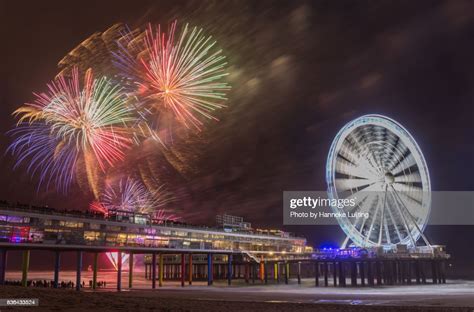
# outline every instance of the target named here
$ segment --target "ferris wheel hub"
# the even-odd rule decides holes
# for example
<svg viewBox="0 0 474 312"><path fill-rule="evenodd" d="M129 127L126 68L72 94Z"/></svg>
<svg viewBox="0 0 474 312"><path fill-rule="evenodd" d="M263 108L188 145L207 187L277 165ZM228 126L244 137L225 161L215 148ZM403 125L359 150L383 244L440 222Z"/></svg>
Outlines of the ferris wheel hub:
<svg viewBox="0 0 474 312"><path fill-rule="evenodd" d="M395 182L395 178L393 174L389 172L386 172L384 178L384 180L385 184L390 185L391 185Z"/></svg>

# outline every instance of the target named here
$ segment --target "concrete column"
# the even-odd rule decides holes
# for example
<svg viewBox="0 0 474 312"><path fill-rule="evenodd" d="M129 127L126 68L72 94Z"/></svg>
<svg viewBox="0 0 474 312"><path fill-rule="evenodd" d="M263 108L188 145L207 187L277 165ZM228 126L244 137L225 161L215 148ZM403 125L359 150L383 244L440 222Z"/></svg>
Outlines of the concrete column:
<svg viewBox="0 0 474 312"><path fill-rule="evenodd" d="M131 289L133 286L133 278L134 260L134 256L133 252L130 252L129 255L129 288Z"/></svg>
<svg viewBox="0 0 474 312"><path fill-rule="evenodd" d="M81 287L81 281L82 261L82 256L83 252L81 251L77 251L77 261L76 266L77 264L76 271L76 291L80 291Z"/></svg>
<svg viewBox="0 0 474 312"><path fill-rule="evenodd" d="M443 260L441 263L441 267L442 283L445 284L446 284L446 260Z"/></svg>
<svg viewBox="0 0 474 312"><path fill-rule="evenodd" d="M407 283L410 284L412 283L412 277L411 273L412 269L412 263L413 262L409 261L407 263Z"/></svg>
<svg viewBox="0 0 474 312"><path fill-rule="evenodd" d="M367 269L368 285L370 286L374 286L374 280L373 273L372 262L369 260L367 263Z"/></svg>
<svg viewBox="0 0 474 312"><path fill-rule="evenodd" d="M337 285L337 263L335 262L333 262L333 286L336 287Z"/></svg>
<svg viewBox="0 0 474 312"><path fill-rule="evenodd" d="M260 279L263 283L264 279L265 271L265 267L264 263L263 256L261 256L260 262L259 273Z"/></svg>
<svg viewBox="0 0 474 312"><path fill-rule="evenodd" d="M264 265L264 280L265 284L268 284L268 264L265 260Z"/></svg>
<svg viewBox="0 0 474 312"><path fill-rule="evenodd" d="M59 283L59 279L60 261L60 253L61 252L57 251L55 253L54 273L54 279L53 286L54 288L58 288Z"/></svg>
<svg viewBox="0 0 474 312"><path fill-rule="evenodd" d="M361 281L361 285L364 286L365 286L366 282L365 284L365 262L363 261L362 260L359 264L360 275Z"/></svg>
<svg viewBox="0 0 474 312"><path fill-rule="evenodd" d="M232 260L233 256L234 255L230 254L228 256L228 271L227 273L228 285L231 285L232 279Z"/></svg>
<svg viewBox="0 0 474 312"><path fill-rule="evenodd" d="M420 271L420 262L417 260L415 260L413 264L414 264L415 273L416 283L417 284L421 284Z"/></svg>
<svg viewBox="0 0 474 312"><path fill-rule="evenodd" d="M27 286L27 282L29 266L30 254L30 250L24 250L22 254L22 286L25 287Z"/></svg>
<svg viewBox="0 0 474 312"><path fill-rule="evenodd" d="M210 252L207 256L208 268L208 275L207 273L208 279L208 284L209 286L213 284L213 260L212 255Z"/></svg>
<svg viewBox="0 0 474 312"><path fill-rule="evenodd" d="M285 282L285 284L288 284L289 278L289 263L285 261L284 266Z"/></svg>
<svg viewBox="0 0 474 312"><path fill-rule="evenodd" d="M344 267L343 262L339 261L338 263L339 275L339 282L340 286L345 287L345 279L346 279Z"/></svg>
<svg viewBox="0 0 474 312"><path fill-rule="evenodd" d="M186 276L185 267L185 255L183 252L181 255L181 287L184 287L185 285L185 274Z"/></svg>
<svg viewBox="0 0 474 312"><path fill-rule="evenodd" d="M278 266L278 262L275 262L274 265L274 280L278 282L279 281Z"/></svg>
<svg viewBox="0 0 474 312"><path fill-rule="evenodd" d="M163 285L164 267L163 254L160 253L159 256L159 287L162 287Z"/></svg>
<svg viewBox="0 0 474 312"><path fill-rule="evenodd" d="M421 280L422 284L426 284L426 275L425 266L426 262L425 261L421 261L423 262L420 262L420 270Z"/></svg>
<svg viewBox="0 0 474 312"><path fill-rule="evenodd" d="M7 248L6 250L5 248L0 250L0 285L4 285L5 283L6 274L7 256Z"/></svg>
<svg viewBox="0 0 474 312"><path fill-rule="evenodd" d="M435 284L437 283L437 273L436 262L435 260L431 260L432 272L432 283Z"/></svg>
<svg viewBox="0 0 474 312"><path fill-rule="evenodd" d="M255 284L256 274L256 264L254 261L252 264L252 283Z"/></svg>
<svg viewBox="0 0 474 312"><path fill-rule="evenodd" d="M324 268L324 286L327 287L328 285L328 264L325 260L325 262L323 262Z"/></svg>
<svg viewBox="0 0 474 312"><path fill-rule="evenodd" d="M317 260L314 265L315 275L315 286L318 287L319 285L319 263Z"/></svg>
<svg viewBox="0 0 474 312"><path fill-rule="evenodd" d="M189 272L188 271L189 277L189 285L192 285L193 273L193 268L192 257L192 253L190 253L189 256L188 270Z"/></svg>
<svg viewBox="0 0 474 312"><path fill-rule="evenodd" d="M351 268L351 286L353 287L357 286L357 263L355 261L351 261L353 262L350 262Z"/></svg>
<svg viewBox="0 0 474 312"><path fill-rule="evenodd" d="M442 262L443 261L439 260L437 262L437 269L438 275L437 273L438 279L438 283L441 284L443 280L442 275Z"/></svg>
<svg viewBox="0 0 474 312"><path fill-rule="evenodd" d="M97 280L98 262L98 253L96 252L94 253L93 268L93 281L92 286L94 290L97 288Z"/></svg>
<svg viewBox="0 0 474 312"><path fill-rule="evenodd" d="M247 262L246 261L244 269L245 281L248 285L249 282L249 276L250 274L249 263Z"/></svg>
<svg viewBox="0 0 474 312"><path fill-rule="evenodd" d="M157 263L156 258L156 254L154 251L152 254L151 277L152 281L152 289L156 289L156 265Z"/></svg>
<svg viewBox="0 0 474 312"><path fill-rule="evenodd" d="M378 260L376 263L375 261L376 277L377 281L377 285L381 285L382 284L381 269L381 264Z"/></svg>
<svg viewBox="0 0 474 312"><path fill-rule="evenodd" d="M297 273L298 284L301 284L301 262L297 262L299 263L296 265L298 265L297 270L298 270Z"/></svg>
<svg viewBox="0 0 474 312"><path fill-rule="evenodd" d="M122 286L121 282L123 281L121 280L122 274L122 251L118 251L117 254L117 291L121 291Z"/></svg>

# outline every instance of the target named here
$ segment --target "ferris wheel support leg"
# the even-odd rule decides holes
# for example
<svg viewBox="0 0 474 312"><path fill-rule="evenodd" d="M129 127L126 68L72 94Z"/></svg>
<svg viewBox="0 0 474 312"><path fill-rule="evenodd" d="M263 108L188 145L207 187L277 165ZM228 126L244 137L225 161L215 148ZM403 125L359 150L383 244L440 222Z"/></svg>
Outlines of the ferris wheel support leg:
<svg viewBox="0 0 474 312"><path fill-rule="evenodd" d="M393 186L392 185L392 189L393 189L401 204L409 215L412 222L415 226L426 245L430 247L431 249L431 245L421 229L420 228L414 219L413 215L412 215L403 202L400 196Z"/></svg>
<svg viewBox="0 0 474 312"><path fill-rule="evenodd" d="M342 244L340 248L343 249L345 249L347 246L349 239L350 239L349 236L346 236L346 237Z"/></svg>

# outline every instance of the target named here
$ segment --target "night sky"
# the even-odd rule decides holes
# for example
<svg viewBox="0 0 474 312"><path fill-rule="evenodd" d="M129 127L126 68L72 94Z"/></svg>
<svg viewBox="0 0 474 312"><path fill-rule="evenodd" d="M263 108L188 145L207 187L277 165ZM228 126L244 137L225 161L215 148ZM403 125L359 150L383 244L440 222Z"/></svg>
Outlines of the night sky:
<svg viewBox="0 0 474 312"><path fill-rule="evenodd" d="M4 152L12 140L5 134L16 123L10 113L33 98L32 92L44 90L46 85L58 72L57 62L72 49L96 31L103 31L118 21L140 26L148 22L166 24L175 19L202 27L216 38L228 59L231 89L227 108L219 112L220 122L210 124L204 134L205 142L192 147L191 153L198 155L193 162L196 172L166 182L183 194L175 206L187 222L213 224L215 215L222 212L243 216L257 227L282 227L282 191L287 190L325 190L325 163L330 144L338 130L351 119L367 113L384 114L402 123L414 136L421 148L428 164L433 191L473 191L474 127L474 1L210 1L14 1L0 0L0 16L2 45L0 87L0 150ZM92 197L75 187L67 196L57 194L54 190L37 189L37 181L20 168L14 171L12 156L3 153L0 162L0 199L71 209L86 209ZM428 228L428 236L437 243L448 243L448 248L465 265L474 258L472 252L460 250L459 236L473 236L473 227ZM317 245L328 242L338 245L343 238L342 231L334 227L289 227Z"/></svg>

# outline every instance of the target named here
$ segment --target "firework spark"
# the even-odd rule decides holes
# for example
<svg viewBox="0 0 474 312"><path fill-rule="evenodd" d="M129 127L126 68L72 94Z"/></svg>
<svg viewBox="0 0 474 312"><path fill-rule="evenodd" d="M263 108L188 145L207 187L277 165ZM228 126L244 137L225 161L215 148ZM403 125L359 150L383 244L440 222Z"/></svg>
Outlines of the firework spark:
<svg viewBox="0 0 474 312"><path fill-rule="evenodd" d="M212 114L215 110L224 107L223 103L226 99L225 92L231 88L223 79L227 74L225 70L226 62L221 50L215 48L216 42L210 36L206 37L201 29L195 27L190 29L186 23L179 37L175 37L177 22L171 24L168 34L162 32L159 25L155 30L150 24L145 32L134 36L130 34L123 37L124 42L119 44L119 51L115 53L117 66L123 70L127 79L135 82L137 96L142 97L147 105L160 111L164 108L171 110L177 120L187 127L193 127L200 130L203 124L203 119L218 119ZM142 48L138 48L141 44Z"/></svg>
<svg viewBox="0 0 474 312"><path fill-rule="evenodd" d="M91 70L86 71L82 88L79 77L79 72L76 67L72 72L72 77L60 76L48 85L48 92L35 94L36 99L34 103L25 105L13 113L19 117L18 126L10 132L16 138L9 148L13 155L17 157L17 165L31 159L27 169L33 174L40 171L40 185L44 182L54 180L58 189L66 192L77 170L78 159L83 158L88 176L97 163L103 172L107 166L111 166L117 161L124 159L124 151L129 148L132 142L128 135L127 123L134 121L131 110L125 105L126 97L119 86L113 84L106 78L94 79Z"/></svg>
<svg viewBox="0 0 474 312"><path fill-rule="evenodd" d="M137 180L129 177L126 179L121 179L117 185L109 185L102 196L101 204L109 211L119 210L153 215L162 207L173 200L173 196L169 192L165 191L163 186L152 192L147 189L144 184Z"/></svg>

